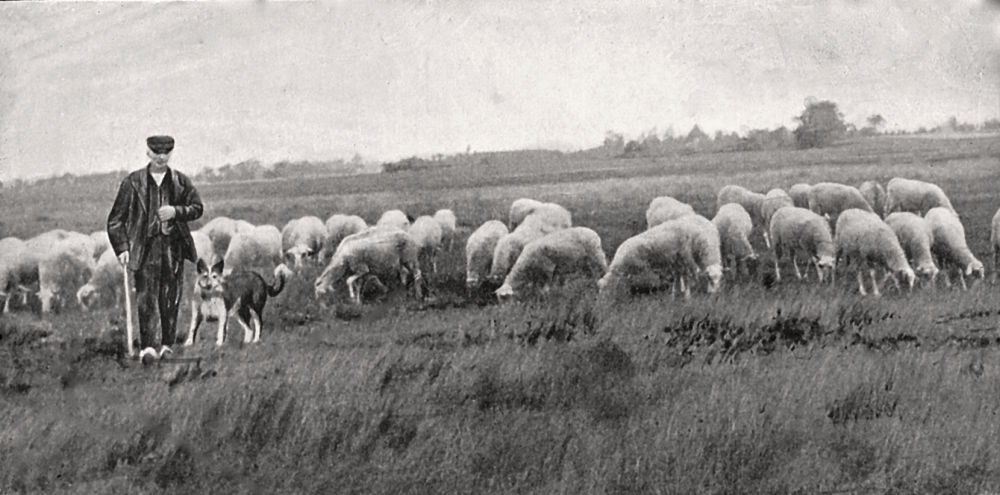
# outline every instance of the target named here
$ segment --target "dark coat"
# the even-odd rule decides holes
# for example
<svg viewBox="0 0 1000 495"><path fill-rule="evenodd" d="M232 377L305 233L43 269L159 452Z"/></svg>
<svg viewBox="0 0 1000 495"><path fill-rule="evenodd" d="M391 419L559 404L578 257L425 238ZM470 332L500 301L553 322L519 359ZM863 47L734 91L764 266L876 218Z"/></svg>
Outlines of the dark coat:
<svg viewBox="0 0 1000 495"><path fill-rule="evenodd" d="M148 214L149 165L147 167L134 171L122 181L107 222L107 231L116 256L127 250L131 253L128 268L134 271L138 269L146 249ZM192 237L187 222L196 220L203 215L203 206L198 193L187 176L176 170L170 168L169 177L172 181L172 192L169 204L176 208L176 215L173 220L175 231L172 235L181 245L183 258L196 263L197 255Z"/></svg>

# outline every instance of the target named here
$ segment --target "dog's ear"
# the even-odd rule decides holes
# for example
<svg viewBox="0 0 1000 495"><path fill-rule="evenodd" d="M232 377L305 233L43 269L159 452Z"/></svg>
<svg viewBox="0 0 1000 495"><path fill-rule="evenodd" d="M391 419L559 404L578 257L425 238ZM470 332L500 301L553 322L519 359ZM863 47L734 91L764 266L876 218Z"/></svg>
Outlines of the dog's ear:
<svg viewBox="0 0 1000 495"><path fill-rule="evenodd" d="M203 258L199 258L197 261L196 266L197 273L200 275L204 275L207 271L208 273L208 268Z"/></svg>
<svg viewBox="0 0 1000 495"><path fill-rule="evenodd" d="M220 260L219 262L215 264L212 268L212 272L217 275L221 275L223 271L224 267L224 260Z"/></svg>

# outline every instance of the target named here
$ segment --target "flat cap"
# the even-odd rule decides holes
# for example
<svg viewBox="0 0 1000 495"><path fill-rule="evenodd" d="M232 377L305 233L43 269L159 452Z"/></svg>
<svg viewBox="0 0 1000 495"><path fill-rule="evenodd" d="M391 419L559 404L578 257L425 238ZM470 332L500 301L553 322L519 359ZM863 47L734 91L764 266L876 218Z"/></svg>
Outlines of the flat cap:
<svg viewBox="0 0 1000 495"><path fill-rule="evenodd" d="M159 154L163 154L171 152L174 146L174 137L164 135L162 136L151 136L147 138L147 145L152 152Z"/></svg>

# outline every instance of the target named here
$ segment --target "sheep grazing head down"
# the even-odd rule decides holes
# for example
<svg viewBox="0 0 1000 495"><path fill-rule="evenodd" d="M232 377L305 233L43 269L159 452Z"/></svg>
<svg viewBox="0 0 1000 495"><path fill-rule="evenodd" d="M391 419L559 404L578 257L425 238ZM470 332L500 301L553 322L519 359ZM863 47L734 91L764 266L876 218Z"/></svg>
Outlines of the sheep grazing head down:
<svg viewBox="0 0 1000 495"><path fill-rule="evenodd" d="M96 287L93 285L88 283L80 288L76 293L77 301L84 310L89 310L90 306L93 302L94 297L96 294Z"/></svg>
<svg viewBox="0 0 1000 495"><path fill-rule="evenodd" d="M705 273L707 276L709 281L707 290L709 293L713 293L717 292L720 286L723 273L723 267L719 264L711 265L705 268Z"/></svg>
<svg viewBox="0 0 1000 495"><path fill-rule="evenodd" d="M931 261L920 264L916 267L914 271L916 276L918 276L924 279L932 280L935 279L939 271L938 267Z"/></svg>
<svg viewBox="0 0 1000 495"><path fill-rule="evenodd" d="M814 259L816 266L818 275L820 282L830 279L832 280L832 275L834 271L836 262L835 258L830 256L820 256Z"/></svg>
<svg viewBox="0 0 1000 495"><path fill-rule="evenodd" d="M985 277L985 271L983 263L978 260L979 259L975 259L968 264L965 270L965 276L973 276L976 278L981 279Z"/></svg>
<svg viewBox="0 0 1000 495"><path fill-rule="evenodd" d="M286 263L292 263L294 267L298 268L302 267L306 259L312 258L313 253L312 249L304 245L296 245L286 251Z"/></svg>

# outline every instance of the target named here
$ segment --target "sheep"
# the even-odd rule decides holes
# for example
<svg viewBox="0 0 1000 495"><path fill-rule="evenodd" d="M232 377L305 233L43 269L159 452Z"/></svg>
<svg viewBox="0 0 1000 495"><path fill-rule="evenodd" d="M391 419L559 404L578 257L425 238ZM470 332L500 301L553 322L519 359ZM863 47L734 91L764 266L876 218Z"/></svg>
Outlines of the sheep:
<svg viewBox="0 0 1000 495"><path fill-rule="evenodd" d="M761 206L765 198L764 194L757 193L736 185L727 185L720 189L717 196L717 207L720 208L724 205L730 203L740 204L751 217L754 225L758 226L765 225L761 217Z"/></svg>
<svg viewBox="0 0 1000 495"><path fill-rule="evenodd" d="M496 282L502 281L507 275L525 246L530 242L552 232L560 230L536 214L532 214L527 217L519 224L517 229L500 238L494 251L490 275L490 279Z"/></svg>
<svg viewBox="0 0 1000 495"><path fill-rule="evenodd" d="M325 224L320 218L313 216L306 216L288 221L281 232L282 253L287 264L291 264L297 269L301 268L307 260L315 260L324 243L327 236L327 230Z"/></svg>
<svg viewBox="0 0 1000 495"><path fill-rule="evenodd" d="M803 183L798 183L790 187L787 194L792 198L794 206L802 208L808 208L808 195L809 191L812 187L811 185Z"/></svg>
<svg viewBox="0 0 1000 495"><path fill-rule="evenodd" d="M104 252L111 248L112 248L109 236L106 230L100 230L91 233L90 236L93 242L93 256L95 263L100 259Z"/></svg>
<svg viewBox="0 0 1000 495"><path fill-rule="evenodd" d="M248 232L252 231L255 227L252 223L244 220L235 220L236 232L237 234L243 232Z"/></svg>
<svg viewBox="0 0 1000 495"><path fill-rule="evenodd" d="M490 275L494 252L500 239L509 233L507 227L503 222L496 220L491 220L486 222L473 232L468 239L466 245L466 271L467 275L466 282L467 287L471 289L479 286L482 280Z"/></svg>
<svg viewBox="0 0 1000 495"><path fill-rule="evenodd" d="M998 209L993 218L991 224L991 244L993 252L993 280L996 281L997 273L997 267L1000 262L1000 209Z"/></svg>
<svg viewBox="0 0 1000 495"><path fill-rule="evenodd" d="M721 256L718 230L713 223L697 214L666 222L627 240L620 245L605 275L597 282L601 293L612 291L623 283L629 288L650 284L659 285L657 280L664 276L673 278L687 298L690 294L689 287L685 285L685 278L705 274L709 278L708 293L717 292L722 276Z"/></svg>
<svg viewBox="0 0 1000 495"><path fill-rule="evenodd" d="M528 216L533 215L541 219L556 229L563 229L572 227L572 215L567 209L555 203L543 203L527 199L521 199L514 202L511 207L510 216L510 230L513 232Z"/></svg>
<svg viewBox="0 0 1000 495"><path fill-rule="evenodd" d="M887 185L886 190L885 210L886 214L898 211L910 211L926 217L929 210L936 207L943 207L957 215L950 201L941 188L934 184L917 180L906 179L897 177L890 180Z"/></svg>
<svg viewBox="0 0 1000 495"><path fill-rule="evenodd" d="M797 251L805 251L815 267L819 281L824 281L828 274L831 275L834 268L836 251L829 223L825 219L809 209L797 207L786 207L775 212L771 219L769 229L774 257L775 280L780 281L779 261L787 254L790 258L797 278L802 278L796 259Z"/></svg>
<svg viewBox="0 0 1000 495"><path fill-rule="evenodd" d="M123 268L113 250L109 249L103 253L87 283L79 288L76 294L77 301L84 310L90 310L99 301L104 305L113 304L115 308L119 308L123 285ZM199 233L203 238L208 239L203 233Z"/></svg>
<svg viewBox="0 0 1000 495"><path fill-rule="evenodd" d="M935 280L939 270L933 259L931 248L933 241L933 231L925 219L911 212L894 212L885 217L884 222L892 228L911 265L917 275L928 280Z"/></svg>
<svg viewBox="0 0 1000 495"><path fill-rule="evenodd" d="M794 202L789 194L780 188L777 188L769 190L760 206L760 217L763 225L770 226L770 219L777 210L784 207L794 206ZM767 229L764 229L764 238L766 246L770 248L770 241Z"/></svg>
<svg viewBox="0 0 1000 495"><path fill-rule="evenodd" d="M939 268L946 274L946 284L950 286L950 279L947 275L950 268L958 275L963 290L967 289L965 276L985 277L984 266L972 253L967 246L964 228L958 215L946 207L935 207L928 210L924 218L930 226L933 233L934 241L931 249Z"/></svg>
<svg viewBox="0 0 1000 495"><path fill-rule="evenodd" d="M417 218L410 227L408 231L418 247L418 260L422 268L431 267L431 274L437 274L437 267L436 263L438 254L441 250L442 236L442 230L440 225L433 217L424 215Z"/></svg>
<svg viewBox="0 0 1000 495"><path fill-rule="evenodd" d="M873 214L873 210L857 188L843 184L826 182L813 185L808 194L809 209L819 215L827 217L831 225L835 226L840 213L847 209L856 208Z"/></svg>
<svg viewBox="0 0 1000 495"><path fill-rule="evenodd" d="M436 211L433 217L440 225L442 232L442 245L446 243L448 252L453 249L454 238L456 234L457 220L453 211L449 209L441 209Z"/></svg>
<svg viewBox="0 0 1000 495"><path fill-rule="evenodd" d="M886 215L885 209L886 193L885 189L878 183L873 181L865 181L858 187L859 191L870 206L875 214L882 218Z"/></svg>
<svg viewBox="0 0 1000 495"><path fill-rule="evenodd" d="M579 272L596 280L604 276L608 268L605 254L601 247L601 240L598 234L589 228L581 227L572 227L548 234L527 244L504 281L503 285L494 292L499 297L506 297L521 293L531 288L540 288L546 293L552 280L555 276L561 278Z"/></svg>
<svg viewBox="0 0 1000 495"><path fill-rule="evenodd" d="M749 274L755 271L757 256L748 240L753 227L751 217L742 206L736 203L728 203L719 208L715 216L712 220L716 227L720 237L720 247L722 258L728 266L732 260L731 265L735 271L739 271L741 264Z"/></svg>
<svg viewBox="0 0 1000 495"><path fill-rule="evenodd" d="M647 230L652 228L667 221L689 215L695 215L694 209L690 205L668 196L662 196L652 200L646 212L647 226Z"/></svg>
<svg viewBox="0 0 1000 495"><path fill-rule="evenodd" d="M412 276L414 296L419 299L422 276L419 266L417 244L408 233L399 229L371 229L345 238L333 256L330 263L316 280L314 286L315 296L320 298L332 289L334 285L345 279L352 301L360 305L364 282L371 279L385 292L386 288L382 281L397 277L405 284L407 272Z"/></svg>
<svg viewBox="0 0 1000 495"><path fill-rule="evenodd" d="M213 247L214 253L227 253L231 240L237 233L239 229L237 221L224 216L214 218L199 229L198 231L203 233L211 239ZM213 267L213 264L208 265Z"/></svg>
<svg viewBox="0 0 1000 495"><path fill-rule="evenodd" d="M385 212L384 212L375 225L376 228L384 228L406 230L410 227L411 220L402 210L390 210Z"/></svg>
<svg viewBox="0 0 1000 495"><path fill-rule="evenodd" d="M88 281L96 266L93 256L93 240L90 236L75 232L69 232L60 240L52 242L41 235L26 242L27 250L37 257L38 277L39 285L38 296L41 301L41 312L47 313L53 310L55 304L61 303L63 292L76 289ZM62 233L58 233L53 237L61 237ZM32 245L37 245L39 249L33 249Z"/></svg>
<svg viewBox="0 0 1000 495"><path fill-rule="evenodd" d="M10 308L10 301L18 291L26 299L28 291L25 285L32 283L37 279L37 259L27 251L26 243L20 239L13 237L0 239L0 296L4 298L3 312L8 312ZM22 303L26 303L25 299Z"/></svg>
<svg viewBox="0 0 1000 495"><path fill-rule="evenodd" d="M216 250L212 240L207 233L201 230L191 232L192 239L194 243L197 258L204 260L208 266L213 266L221 260L221 257Z"/></svg>
<svg viewBox="0 0 1000 495"><path fill-rule="evenodd" d="M334 214L326 220L325 225L327 234L325 239L323 248L320 252L319 259L323 264L328 264L334 253L342 240L349 236L366 230L368 226L362 218L356 215Z"/></svg>
<svg viewBox="0 0 1000 495"><path fill-rule="evenodd" d="M534 211L537 207L542 205L543 203L534 199L522 198L514 201L511 205L509 212L509 231L514 231L526 217Z"/></svg>
<svg viewBox="0 0 1000 495"><path fill-rule="evenodd" d="M835 241L838 260L848 261L855 264L860 294L866 295L862 273L866 268L871 278L873 295L880 296L879 285L875 275L876 268L882 268L886 271L882 283L891 277L895 279L895 275L901 275L911 290L916 276L909 263L905 253L893 229L879 218L875 213L856 208L849 208L839 214L835 231Z"/></svg>
<svg viewBox="0 0 1000 495"><path fill-rule="evenodd" d="M225 270L224 275L227 275L237 268L250 270L254 268L266 271L271 271L282 262L282 239L281 232L273 225L262 225L254 227L248 231L240 231L232 239L228 249L223 257Z"/></svg>

